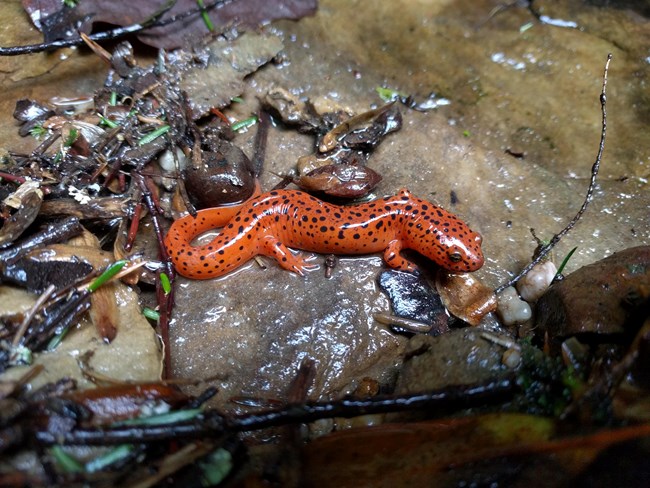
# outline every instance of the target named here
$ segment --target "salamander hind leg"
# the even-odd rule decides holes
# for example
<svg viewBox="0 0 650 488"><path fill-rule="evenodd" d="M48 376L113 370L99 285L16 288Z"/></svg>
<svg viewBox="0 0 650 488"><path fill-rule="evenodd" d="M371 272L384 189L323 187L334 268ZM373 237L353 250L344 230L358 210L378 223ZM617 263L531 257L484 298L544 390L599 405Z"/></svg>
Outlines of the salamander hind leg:
<svg viewBox="0 0 650 488"><path fill-rule="evenodd" d="M414 272L418 270L417 266L401 256L400 252L402 249L402 242L398 239L390 241L384 253L384 260L389 267L403 271Z"/></svg>
<svg viewBox="0 0 650 488"><path fill-rule="evenodd" d="M283 269L294 272L304 277L305 272L312 271L318 269L318 265L308 263L309 259L303 258L300 254L295 255L283 244L277 239L273 237L268 237L264 239L261 250L263 254L274 258Z"/></svg>

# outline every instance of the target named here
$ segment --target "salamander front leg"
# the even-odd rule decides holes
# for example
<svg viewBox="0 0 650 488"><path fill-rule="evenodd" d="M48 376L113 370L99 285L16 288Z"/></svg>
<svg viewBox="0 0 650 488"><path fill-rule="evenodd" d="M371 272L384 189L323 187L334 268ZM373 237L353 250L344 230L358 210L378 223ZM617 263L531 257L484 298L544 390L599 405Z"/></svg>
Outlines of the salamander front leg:
<svg viewBox="0 0 650 488"><path fill-rule="evenodd" d="M300 254L295 255L283 244L277 239L273 237L266 237L263 242L261 250L262 254L273 257L283 269L294 272L302 276L308 271L312 271L318 269L318 265L308 264L309 259L303 258Z"/></svg>
<svg viewBox="0 0 650 488"><path fill-rule="evenodd" d="M402 249L402 242L398 239L394 239L396 240L390 241L384 253L384 260L389 267L403 271L414 272L418 269L416 265L403 258L400 253Z"/></svg>

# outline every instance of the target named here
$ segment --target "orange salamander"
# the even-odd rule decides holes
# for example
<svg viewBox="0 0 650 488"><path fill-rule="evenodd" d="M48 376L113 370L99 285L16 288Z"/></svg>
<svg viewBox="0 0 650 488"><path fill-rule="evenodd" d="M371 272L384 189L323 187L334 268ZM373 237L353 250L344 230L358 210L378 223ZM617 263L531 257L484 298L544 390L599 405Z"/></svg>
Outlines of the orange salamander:
<svg viewBox="0 0 650 488"><path fill-rule="evenodd" d="M427 257L445 269L458 272L470 272L480 268L484 261L481 249L482 238L457 217L441 208L411 195L405 188L398 195L350 206L337 206L322 201L304 192L292 190L275 190L260 195L236 207L213 208L200 210L195 217L189 215L174 221L165 239L165 247L178 272L183 276L195 279L208 279L221 276L239 267L257 255L272 256L282 268L302 275L306 271L318 268L299 255L292 254L288 247L320 253L349 254L366 254L383 251L384 260L390 267L411 272L417 267L399 255L402 249L412 249ZM208 230L224 226L222 232L207 244L196 246L190 244L195 237Z"/></svg>

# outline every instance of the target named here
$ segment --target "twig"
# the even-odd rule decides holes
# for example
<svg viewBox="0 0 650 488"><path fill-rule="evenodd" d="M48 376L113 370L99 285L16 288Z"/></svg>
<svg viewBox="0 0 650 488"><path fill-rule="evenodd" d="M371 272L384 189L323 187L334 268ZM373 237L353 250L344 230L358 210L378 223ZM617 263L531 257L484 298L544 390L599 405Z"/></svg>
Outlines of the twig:
<svg viewBox="0 0 650 488"><path fill-rule="evenodd" d="M254 142L254 153L252 163L255 178L260 176L263 170L265 159L269 128L271 123L270 117L267 111L263 108L261 108L258 113L258 126Z"/></svg>
<svg viewBox="0 0 650 488"><path fill-rule="evenodd" d="M0 251L0 267L7 264L11 261L16 260L33 250L42 246L54 243L65 241L81 233L84 230L79 221L76 217L70 217L65 219L52 223L44 230L35 235L28 238L4 250Z"/></svg>
<svg viewBox="0 0 650 488"><path fill-rule="evenodd" d="M349 418L367 414L394 412L426 408L430 412L436 409L440 411L455 408L483 405L492 401L503 401L503 397L511 397L518 387L512 377L499 380L477 385L453 386L425 393L356 400L352 399L330 402L313 402L291 405L278 409L226 419L213 409L207 410L199 417L186 421L173 424L141 426L116 426L93 428L80 428L65 432L52 432L45 430L40 430L35 433L36 440L44 445L60 444L75 445L100 445L119 444L127 442L146 443L181 439L216 438L228 433L252 431L270 427L309 422L326 418L342 417Z"/></svg>
<svg viewBox="0 0 650 488"><path fill-rule="evenodd" d="M140 32L144 30L156 27L162 27L185 19L211 9L216 8L221 8L235 0L217 0L202 7L198 7L187 11L164 20L159 20L176 2L174 1L170 2L144 22L116 28L108 31L100 32L87 37L92 41L99 41L120 39L128 35ZM60 40L44 43L22 46L0 47L0 56L14 56L49 51L61 48L81 45L86 42L80 36L73 38Z"/></svg>
<svg viewBox="0 0 650 488"><path fill-rule="evenodd" d="M27 328L38 311L49 298L55 290L55 286L52 283L45 291L37 300L29 311L25 316L19 328L14 336L12 343L12 347L17 347L20 343L27 329Z"/></svg>
<svg viewBox="0 0 650 488"><path fill-rule="evenodd" d="M592 199L597 177L599 170L605 143L607 123L606 120L606 90L609 66L613 54L608 54L604 70L602 88L600 99L602 118L601 133L598 151L596 158L591 170L591 177L586 196L578 212L568 224L559 233L554 235L550 242L540 249L536 258L530 263L516 276L506 283L501 285L495 289L496 295L506 288L512 286L525 276L529 271L546 257L546 256L575 225L582 216Z"/></svg>
<svg viewBox="0 0 650 488"><path fill-rule="evenodd" d="M159 245L159 252L165 267L165 270L172 284L175 276L174 270L164 245L164 239L162 229L158 218L159 212L145 178L140 174L134 171L131 176L137 183L142 193L146 205L150 213L155 232ZM160 278L156 282L156 293L160 316L158 323L161 337L164 347L166 353L164 358L165 372L164 376L166 379L171 370L171 348L169 338L169 324L174 303L173 294L173 285L171 293L165 294L162 289Z"/></svg>

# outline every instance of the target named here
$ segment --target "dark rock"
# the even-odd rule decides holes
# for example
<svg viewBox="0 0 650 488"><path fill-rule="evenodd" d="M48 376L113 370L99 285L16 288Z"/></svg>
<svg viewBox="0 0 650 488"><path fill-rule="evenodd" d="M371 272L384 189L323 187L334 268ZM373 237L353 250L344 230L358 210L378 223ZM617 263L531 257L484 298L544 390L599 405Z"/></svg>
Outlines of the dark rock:
<svg viewBox="0 0 650 488"><path fill-rule="evenodd" d="M562 281L552 285L537 303L535 316L536 330L539 336L543 338L547 334L554 343L566 337L576 334L634 334L642 322L644 313L634 304L633 297L639 295L640 290L650 286L650 246L640 246L620 251L607 258L582 268L569 275Z"/></svg>

